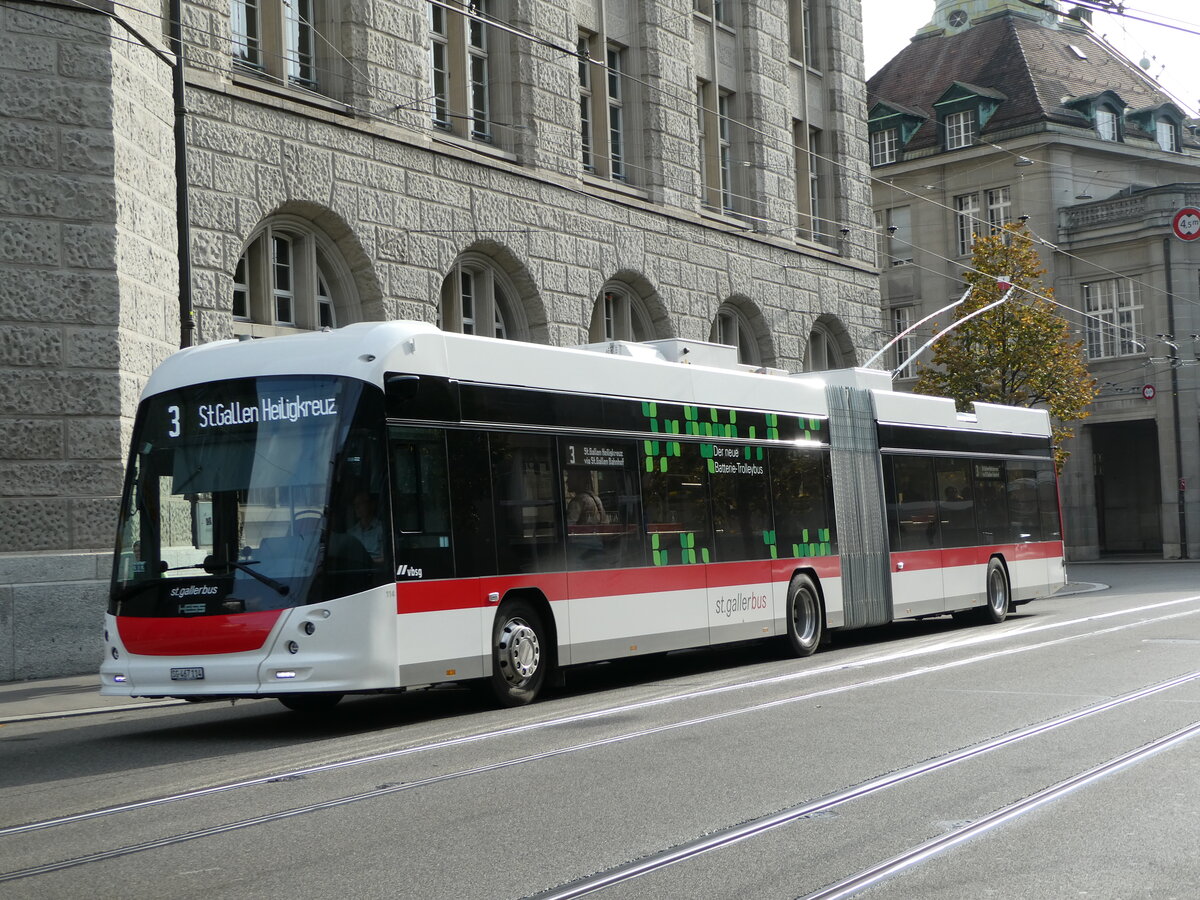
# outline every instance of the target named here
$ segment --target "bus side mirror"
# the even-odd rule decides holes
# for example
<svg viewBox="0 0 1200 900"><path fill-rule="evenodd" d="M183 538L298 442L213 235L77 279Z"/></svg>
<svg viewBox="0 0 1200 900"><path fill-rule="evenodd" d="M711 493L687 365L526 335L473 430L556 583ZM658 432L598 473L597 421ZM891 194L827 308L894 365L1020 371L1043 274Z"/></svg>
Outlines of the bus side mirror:
<svg viewBox="0 0 1200 900"><path fill-rule="evenodd" d="M410 401L416 398L420 385L420 376L408 374L393 374L386 377L385 382L388 397L403 401Z"/></svg>

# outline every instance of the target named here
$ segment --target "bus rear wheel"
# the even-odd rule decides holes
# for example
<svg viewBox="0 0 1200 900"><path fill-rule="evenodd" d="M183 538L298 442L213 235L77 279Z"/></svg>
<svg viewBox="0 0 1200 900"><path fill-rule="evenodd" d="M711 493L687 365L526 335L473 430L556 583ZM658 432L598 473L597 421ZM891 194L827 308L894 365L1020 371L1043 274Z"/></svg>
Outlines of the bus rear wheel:
<svg viewBox="0 0 1200 900"><path fill-rule="evenodd" d="M997 624L1005 620L1009 611L1011 598L1008 579L1004 566L998 559L993 558L989 562L986 579L986 603L979 611L980 618L984 623Z"/></svg>
<svg viewBox="0 0 1200 900"><path fill-rule="evenodd" d="M787 613L788 641L795 656L804 657L812 655L817 649L822 638L823 626L820 601L816 586L808 576L799 574L793 577L788 589Z"/></svg>
<svg viewBox="0 0 1200 900"><path fill-rule="evenodd" d="M501 705L510 707L528 704L534 700L544 684L549 663L548 648L541 617L532 605L521 599L502 606L493 625L491 690L496 699Z"/></svg>

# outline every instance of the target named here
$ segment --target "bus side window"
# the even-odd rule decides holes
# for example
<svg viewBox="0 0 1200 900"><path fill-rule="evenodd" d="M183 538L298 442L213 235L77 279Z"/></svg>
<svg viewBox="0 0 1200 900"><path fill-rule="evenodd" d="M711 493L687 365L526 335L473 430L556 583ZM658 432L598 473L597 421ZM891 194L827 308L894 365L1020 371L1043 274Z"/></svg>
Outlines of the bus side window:
<svg viewBox="0 0 1200 900"><path fill-rule="evenodd" d="M515 573L561 571L564 567L562 516L556 475L555 442L553 438L535 435L492 433L490 437L498 558L501 573Z"/></svg>
<svg viewBox="0 0 1200 900"><path fill-rule="evenodd" d="M1053 463L1048 461L1036 463L1038 497L1042 540L1061 540L1061 527L1057 480Z"/></svg>
<svg viewBox="0 0 1200 900"><path fill-rule="evenodd" d="M455 574L459 577L493 576L497 571L491 473L487 435L482 432L450 429L446 433L449 456L449 471L454 473L450 486Z"/></svg>
<svg viewBox="0 0 1200 900"><path fill-rule="evenodd" d="M451 529L444 431L437 429L390 426L389 435L396 576L399 581L451 577L454 573L450 535Z"/></svg>
<svg viewBox="0 0 1200 900"><path fill-rule="evenodd" d="M638 480L638 467L641 460L639 445L633 442L590 439L563 438L558 441L562 471L568 566L573 570L638 567L646 565L645 545Z"/></svg>
<svg viewBox="0 0 1200 900"><path fill-rule="evenodd" d="M975 518L974 492L970 475L970 464L967 460L942 458L936 461L938 507L943 547L964 547L976 544L978 537Z"/></svg>
<svg viewBox="0 0 1200 900"><path fill-rule="evenodd" d="M941 543L933 462L932 458L897 456L891 456L892 477L887 487L888 517L894 528L892 550L919 550L937 548Z"/></svg>
<svg viewBox="0 0 1200 900"><path fill-rule="evenodd" d="M1038 476L1035 462L1012 461L1007 468L1007 495L1012 534L1011 539L1017 542L1033 542L1041 539L1041 522L1038 499Z"/></svg>
<svg viewBox="0 0 1200 900"><path fill-rule="evenodd" d="M825 451L812 449L774 450L769 451L771 493L774 499L773 535L778 557L789 558L824 556L836 553L836 535L832 509L828 457Z"/></svg>
<svg viewBox="0 0 1200 900"><path fill-rule="evenodd" d="M645 466L642 481L647 534L652 564L657 566L709 562L712 535L707 488L707 460L702 457L699 443L664 441L644 441L642 450Z"/></svg>
<svg viewBox="0 0 1200 900"><path fill-rule="evenodd" d="M980 545L996 545L1010 542L1011 536L1005 482L1006 463L1002 460L977 461L974 464L974 480Z"/></svg>
<svg viewBox="0 0 1200 900"><path fill-rule="evenodd" d="M771 507L765 454L761 448L716 443L712 445L713 458L709 476L712 500L715 556L717 560L749 560L770 558Z"/></svg>

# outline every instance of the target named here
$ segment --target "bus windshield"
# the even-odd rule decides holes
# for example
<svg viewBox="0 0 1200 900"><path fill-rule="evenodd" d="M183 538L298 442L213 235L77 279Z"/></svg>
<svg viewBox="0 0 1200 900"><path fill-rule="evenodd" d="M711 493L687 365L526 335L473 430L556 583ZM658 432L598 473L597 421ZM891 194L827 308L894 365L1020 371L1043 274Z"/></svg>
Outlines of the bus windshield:
<svg viewBox="0 0 1200 900"><path fill-rule="evenodd" d="M382 461L382 400L380 392L358 381L328 376L278 376L229 380L187 387L147 398L139 412L121 510L110 607L112 614L142 616L213 615L286 608L357 592L386 581L391 569L391 539L386 516L385 466Z"/></svg>

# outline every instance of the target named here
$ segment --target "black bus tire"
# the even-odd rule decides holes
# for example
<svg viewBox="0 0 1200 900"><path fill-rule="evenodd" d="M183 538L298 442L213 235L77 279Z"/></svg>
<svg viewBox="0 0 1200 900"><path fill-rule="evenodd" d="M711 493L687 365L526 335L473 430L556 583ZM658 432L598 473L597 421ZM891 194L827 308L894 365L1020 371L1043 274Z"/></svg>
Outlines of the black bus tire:
<svg viewBox="0 0 1200 900"><path fill-rule="evenodd" d="M505 604L498 610L492 632L492 669L490 684L493 695L502 706L511 707L528 704L536 698L546 679L550 658L545 629L538 611L529 603L523 600L515 600Z"/></svg>
<svg viewBox="0 0 1200 900"><path fill-rule="evenodd" d="M789 644L794 655L798 657L806 657L811 655L819 648L823 631L823 619L820 598L815 584L807 575L797 574L792 579L788 589L787 612L787 635Z"/></svg>
<svg viewBox="0 0 1200 900"><path fill-rule="evenodd" d="M1003 565L998 558L992 558L989 562L986 579L986 601L984 606L979 609L979 615L982 622L989 624L999 624L1006 619L1011 603L1011 594L1007 574Z"/></svg>

